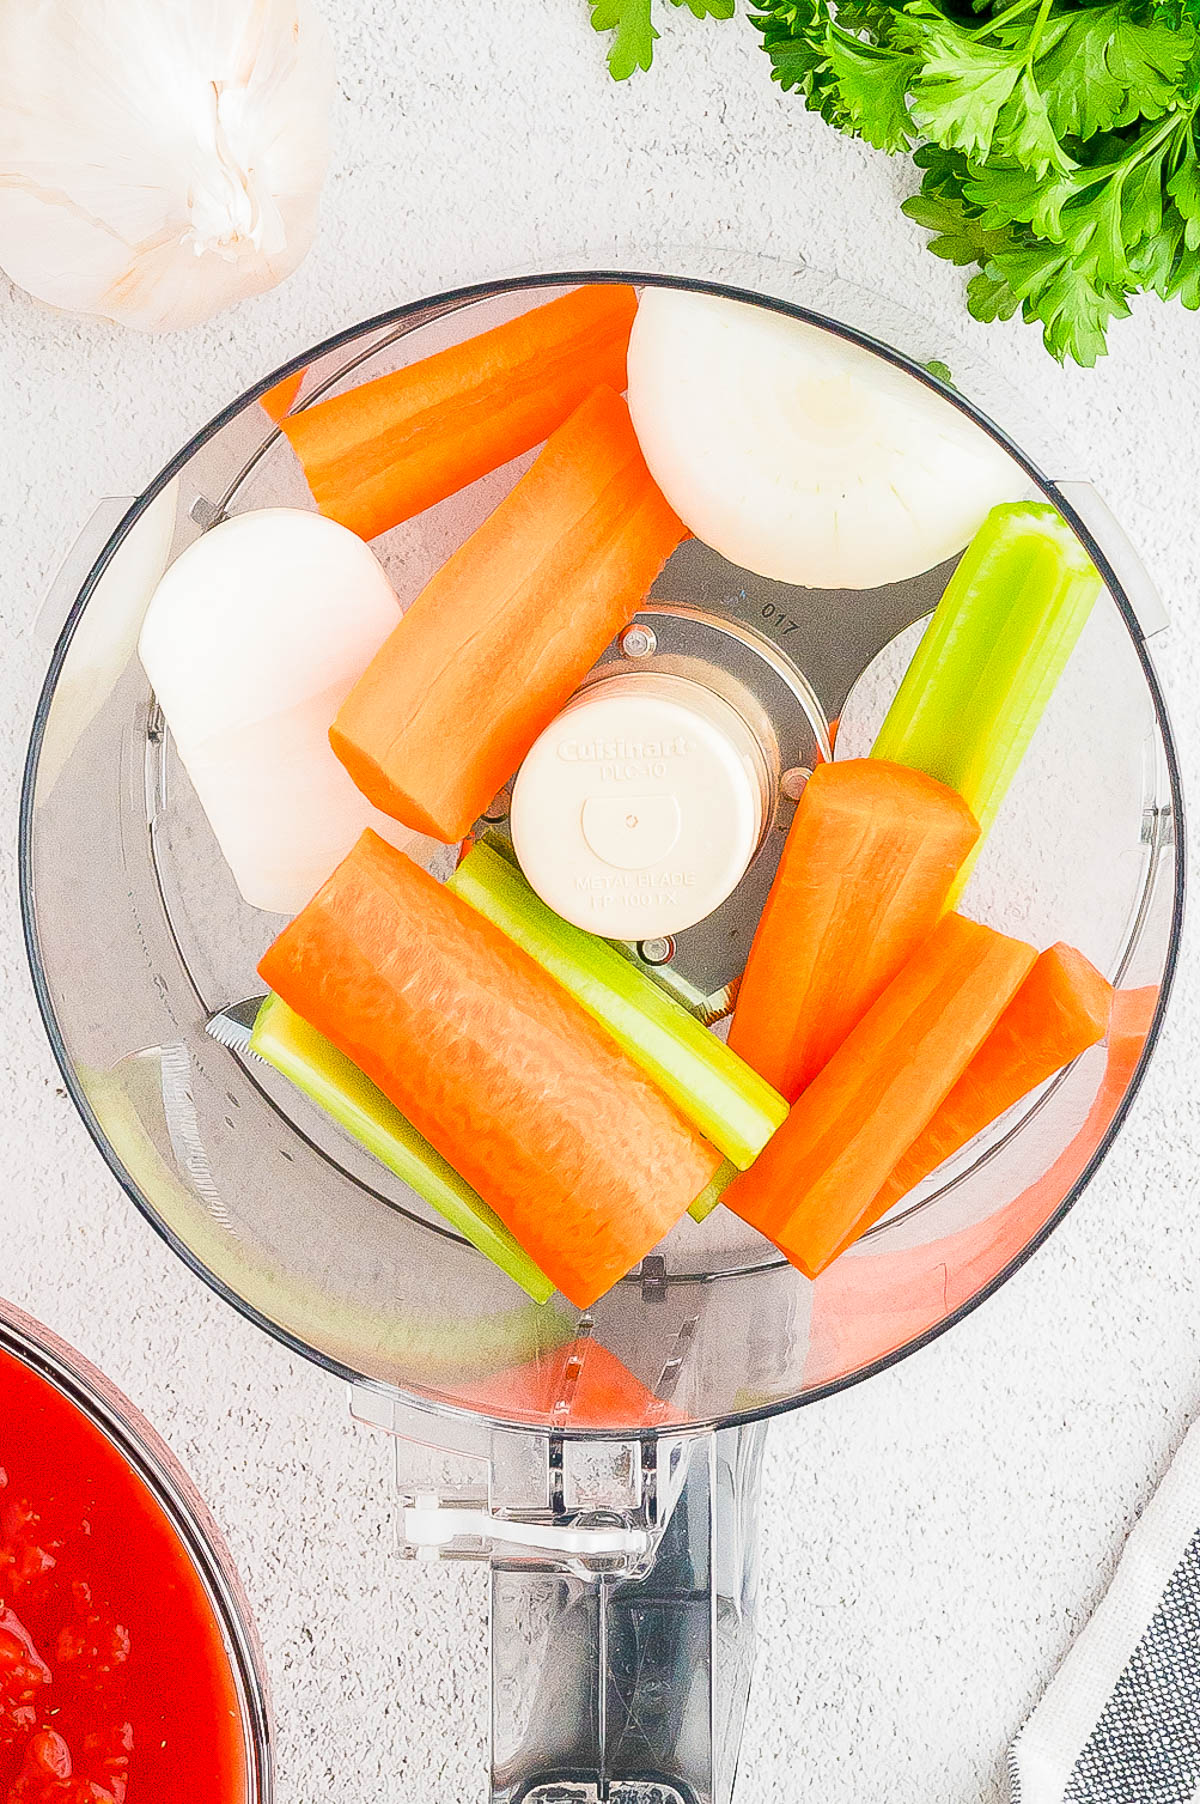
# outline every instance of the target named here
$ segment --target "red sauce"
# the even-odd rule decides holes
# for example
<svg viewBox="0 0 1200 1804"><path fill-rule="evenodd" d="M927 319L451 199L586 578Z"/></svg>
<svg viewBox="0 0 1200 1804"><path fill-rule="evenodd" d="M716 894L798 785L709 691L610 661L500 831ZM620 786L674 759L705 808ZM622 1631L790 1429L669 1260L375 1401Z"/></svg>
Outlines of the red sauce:
<svg viewBox="0 0 1200 1804"><path fill-rule="evenodd" d="M199 1576L150 1490L93 1423L51 1385L0 1348L0 1804L244 1804L246 1773L238 1695L223 1638Z"/></svg>

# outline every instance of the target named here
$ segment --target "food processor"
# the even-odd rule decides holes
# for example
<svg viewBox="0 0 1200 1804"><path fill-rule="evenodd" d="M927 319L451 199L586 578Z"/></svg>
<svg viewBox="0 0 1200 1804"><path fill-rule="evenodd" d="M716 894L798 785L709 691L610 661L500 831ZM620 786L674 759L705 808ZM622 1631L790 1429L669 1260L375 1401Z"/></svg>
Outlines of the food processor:
<svg viewBox="0 0 1200 1804"><path fill-rule="evenodd" d="M393 1436L403 1552L417 1560L476 1558L491 1564L492 1798L496 1804L724 1804L731 1797L754 1650L757 1484L768 1419L876 1373L950 1327L1014 1272L1073 1204L1116 1135L1151 1052L1175 963L1182 895L1179 774L1147 640L1166 623L1153 588L1105 504L1021 401L932 328L874 297L793 264L679 255L493 281L404 306L336 336L255 386L197 435L135 502L106 502L60 578L42 629L53 648L29 750L21 823L21 884L28 947L42 1013L69 1090L106 1160L135 1203L189 1266L260 1327L348 1382L357 1418ZM812 1283L727 1209L681 1225L589 1311L533 1302L275 1072L206 1032L215 1015L263 989L254 967L284 922L245 905L220 857L135 653L153 585L179 551L231 513L313 503L275 415L412 362L590 280L688 286L779 311L862 347L891 381L931 387L1011 460L1013 492L1049 499L1083 542L1106 585L980 858L962 908L1041 946L1061 938L1082 950L1117 988L1111 1035L977 1137ZM820 759L866 751L953 564L869 592L803 590L751 575L689 539L573 701L572 753L548 773L536 759L476 826L500 845L521 833L522 788L551 803L565 782L572 811L588 746L620 739L627 697L646 701L667 744L671 709L685 705L711 729L736 857L717 862L704 914L619 911L609 935L620 951L711 1025L725 1018L804 778ZM404 605L504 495L523 459L373 542ZM603 817L570 850L581 871L614 843L628 823ZM636 833L661 843L665 805L654 799ZM950 362L952 386L924 365Z"/></svg>
<svg viewBox="0 0 1200 1804"><path fill-rule="evenodd" d="M153 1593L155 1614L162 1613L176 1635L185 1622L206 1623L218 1663L228 1667L228 1682L221 1685L221 1718L229 1701L230 1742L222 1757L228 1761L229 1804L258 1804L272 1797L267 1694L260 1651L243 1591L222 1536L187 1474L148 1423L101 1373L52 1333L12 1305L0 1300L0 1358L17 1362L17 1386L31 1385L16 1410L26 1432L37 1423L34 1447L22 1444L20 1427L4 1440L9 1505L19 1520L30 1508L19 1487L28 1480L28 1456L53 1465L63 1433L63 1415L71 1425L66 1436L74 1457L102 1442L106 1461L114 1455L133 1478L138 1496L148 1495L175 1548L170 1583ZM86 1487L106 1484L113 1472L98 1454L85 1470L70 1472L69 1479ZM200 1615L189 1617L190 1603L174 1576L177 1562L192 1569ZM43 1506L62 1506L63 1497L38 1492L26 1521L39 1525ZM145 1527L130 1520L126 1503L119 1523L145 1555ZM144 1677L155 1695L161 1692L163 1677L143 1656ZM142 1748L136 1737L132 1744L135 1787ZM19 1618L2 1608L9 1639ZM46 1720L50 1726L64 1726L56 1706ZM55 1558L42 1553L46 1571L55 1568ZM108 1484L109 1495L120 1495L120 1482ZM5 1606L14 1599L5 1576ZM5 1755L19 1737L8 1738L6 1721ZM37 1411L24 1415L35 1398ZM16 1601L25 1609L19 1584Z"/></svg>

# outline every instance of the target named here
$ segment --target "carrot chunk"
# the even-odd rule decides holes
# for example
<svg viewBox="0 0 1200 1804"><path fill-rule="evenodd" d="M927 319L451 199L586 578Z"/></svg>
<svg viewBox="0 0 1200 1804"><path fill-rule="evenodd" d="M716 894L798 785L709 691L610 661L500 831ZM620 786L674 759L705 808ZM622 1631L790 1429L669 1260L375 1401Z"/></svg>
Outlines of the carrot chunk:
<svg viewBox="0 0 1200 1804"><path fill-rule="evenodd" d="M592 283L424 360L303 409L282 424L300 461L319 510L368 539L383 533L541 443L597 386L625 389L627 342L638 302L628 285Z"/></svg>
<svg viewBox="0 0 1200 1804"><path fill-rule="evenodd" d="M495 1416L546 1426L627 1431L634 1428L675 1423L684 1419L673 1406L653 1393L604 1344L589 1336L580 1336L562 1346L545 1351L519 1367L508 1368L476 1382L455 1384L450 1399L460 1405L469 1402Z"/></svg>
<svg viewBox="0 0 1200 1804"><path fill-rule="evenodd" d="M447 843L461 838L513 772L616 632L629 620L685 531L647 472L624 402L610 389L597 389L553 435L525 477L424 588L349 694L331 729L331 743L358 786L382 811Z"/></svg>
<svg viewBox="0 0 1200 1804"><path fill-rule="evenodd" d="M946 915L801 1096L753 1166L737 1177L723 1195L726 1205L777 1244L791 1262L814 1278L848 1241L897 1163L943 1102L1027 976L1036 958L1033 948L953 913Z"/></svg>
<svg viewBox="0 0 1200 1804"><path fill-rule="evenodd" d="M283 378L260 397L260 404L274 423L280 425L297 397L307 370L301 369Z"/></svg>
<svg viewBox="0 0 1200 1804"><path fill-rule="evenodd" d="M896 1202L1019 1100L1104 1037L1112 1010L1113 988L1080 952L1060 942L1041 954L1016 995L927 1126L904 1154L855 1232L855 1239L884 1215Z"/></svg>
<svg viewBox="0 0 1200 1804"><path fill-rule="evenodd" d="M258 970L271 989L363 1071L493 1210L572 1304L586 1309L658 1242L711 1180L723 1160L571 995L486 918L369 830L315 897L270 947Z"/></svg>
<svg viewBox="0 0 1200 1804"><path fill-rule="evenodd" d="M769 898L752 945L728 1039L729 1046L791 1102L801 1094L935 926L958 869L974 845L979 829L965 802L951 790L921 773L873 758L819 765L801 796Z"/></svg>

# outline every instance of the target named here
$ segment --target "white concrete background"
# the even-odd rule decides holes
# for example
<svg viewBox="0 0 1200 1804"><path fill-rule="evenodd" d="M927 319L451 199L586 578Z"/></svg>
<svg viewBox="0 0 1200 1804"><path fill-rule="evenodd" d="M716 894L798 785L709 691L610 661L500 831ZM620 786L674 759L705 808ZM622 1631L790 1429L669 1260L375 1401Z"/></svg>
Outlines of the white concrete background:
<svg viewBox="0 0 1200 1804"><path fill-rule="evenodd" d="M16 293L0 293L0 811L12 847L23 746L40 671L27 633L49 575L96 496L134 491L190 432L244 385L321 335L401 299L615 237L735 245L809 260L883 290L966 336L1018 385L1030 387L1089 450L1094 471L1171 602L1175 623L1159 654L1192 784L1200 777L1200 646L1197 380L1200 320L1150 304L1112 334L1112 356L1093 373L1057 369L1030 330L965 324L959 275L924 252L922 234L898 213L911 170L833 134L777 90L746 23L704 27L669 11L655 72L614 88L580 0L505 0L459 8L414 0L327 0L342 69L334 157L317 248L283 289L191 333L155 341L50 314ZM1200 1402L1198 1125L1193 1042L1200 1016L1200 973L1193 944L1156 1063L1119 1146L1074 1214L1018 1278L953 1334L883 1378L775 1426L768 1455L761 1651L739 1796L846 1804L968 1804L1000 1797L1003 1750L1107 1581L1128 1527ZM161 1429L195 1475L228 1535L252 1596L275 1688L282 1804L335 1796L349 1804L471 1804L484 1789L484 1575L473 1569L418 1569L394 1559L386 1456L349 1424L340 1388L241 1323L174 1260L115 1189L63 1096L34 1009L19 938L12 851L4 860L0 929L0 1290L52 1325L111 1373Z"/></svg>

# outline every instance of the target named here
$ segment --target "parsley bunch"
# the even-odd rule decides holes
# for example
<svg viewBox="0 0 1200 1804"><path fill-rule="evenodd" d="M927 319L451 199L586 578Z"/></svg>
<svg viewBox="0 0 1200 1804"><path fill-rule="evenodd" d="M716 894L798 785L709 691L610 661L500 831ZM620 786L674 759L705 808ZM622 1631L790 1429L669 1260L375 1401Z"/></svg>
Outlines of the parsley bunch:
<svg viewBox="0 0 1200 1804"><path fill-rule="evenodd" d="M1104 351L1107 324L1129 314L1129 296L1146 290L1200 308L1200 39L1195 16L1200 0L976 0L972 8L963 0L756 0L758 25L777 79L837 128L890 152L914 149L922 186L903 211L933 233L929 249L961 266L977 266L967 288L970 311L982 321L1021 315L1040 324L1048 350L1090 367Z"/></svg>
<svg viewBox="0 0 1200 1804"><path fill-rule="evenodd" d="M837 128L888 152L912 151L922 175L920 192L904 203L904 212L931 232L930 251L975 271L967 286L968 308L981 321L1021 315L1040 326L1051 354L1091 366L1105 350L1108 322L1129 315L1129 297L1145 291L1200 309L1200 0L859 0L751 0L776 79ZM618 80L650 65L656 39L651 0L590 0L593 27L613 34L607 61ZM697 18L729 18L736 0L670 0Z"/></svg>

